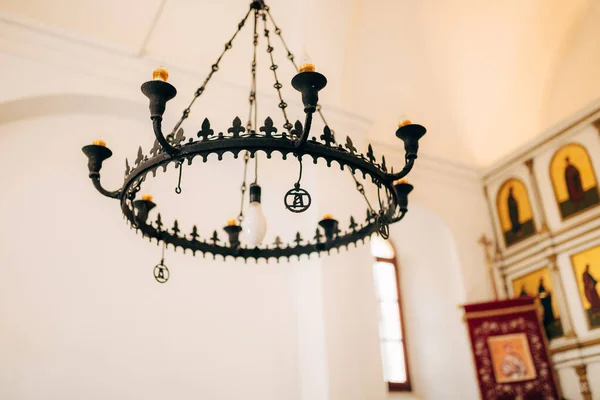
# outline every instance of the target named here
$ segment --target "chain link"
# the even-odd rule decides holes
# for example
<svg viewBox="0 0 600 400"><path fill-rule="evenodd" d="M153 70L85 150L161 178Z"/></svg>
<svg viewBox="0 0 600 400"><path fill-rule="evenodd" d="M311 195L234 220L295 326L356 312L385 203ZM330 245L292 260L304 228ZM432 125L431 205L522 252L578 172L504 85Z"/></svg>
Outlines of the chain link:
<svg viewBox="0 0 600 400"><path fill-rule="evenodd" d="M358 191L364 198L368 206L368 207L372 214L376 213L375 212L365 192L364 187L357 179L351 170L350 173L356 185L356 187Z"/></svg>
<svg viewBox="0 0 600 400"><path fill-rule="evenodd" d="M240 23L238 23L238 27L236 31L227 43L225 44L224 49L216 61L211 67L211 71L205 79L203 83L196 91L190 103L186 109L184 109L182 116L176 124L173 129L171 134L174 134L179 128L184 121L184 120L188 118L191 111L191 108L195 102L197 98L201 96L205 90L208 83L212 77L214 73L219 70L219 65L222 59L226 52L232 48L233 41L237 36L245 24L250 15L250 14L253 9L251 5L247 13Z"/></svg>
<svg viewBox="0 0 600 400"><path fill-rule="evenodd" d="M253 58L251 66L251 86L249 98L249 112L247 124L246 123L247 131L249 132L254 129L256 132L257 126L257 82L256 78L257 64L257 56L258 38L259 36L257 31L258 19L258 10L254 10L253 49ZM252 119L254 113L254 121Z"/></svg>
<svg viewBox="0 0 600 400"><path fill-rule="evenodd" d="M298 71L298 67L295 61L295 57L287 45L282 35L282 30L278 27L273 18L270 12L270 8L267 6L265 6L265 10L274 28L274 31L276 35L278 35L287 53L287 58L291 61L294 66L296 71Z"/></svg>
<svg viewBox="0 0 600 400"><path fill-rule="evenodd" d="M245 193L247 189L247 169L250 156L248 151L246 151L243 158L244 162L244 167L243 180L242 184L240 188L241 192L241 198L240 211L238 216L238 220L241 226L242 221L243 223L244 217L244 205Z"/></svg>
<svg viewBox="0 0 600 400"><path fill-rule="evenodd" d="M290 50L284 38L283 39L282 31L275 22L273 17L268 6L265 6L265 12L268 17L273 25L275 34L278 36L287 53L287 57L293 65L296 71L300 70L299 69L297 63L296 63L294 54ZM353 179L359 192L364 198L370 211L374 214L375 212L364 190L364 186L359 182L353 172L350 169L349 172ZM316 110L325 126L329 126L329 125L322 111L322 107L319 103L316 108ZM334 130L331 130L333 136L335 141L335 134Z"/></svg>
<svg viewBox="0 0 600 400"><path fill-rule="evenodd" d="M262 16L264 27L264 35L267 41L267 52L270 56L271 64L270 68L273 72L275 80L274 88L276 89L280 100L279 107L282 111L284 117L285 123L284 128L290 131L292 127L291 122L290 124L286 110L288 105L283 99L281 89L283 86L279 81L277 71L278 67L275 63L273 55L273 51L274 49L271 43L270 36L270 32L267 25L267 15L263 10Z"/></svg>

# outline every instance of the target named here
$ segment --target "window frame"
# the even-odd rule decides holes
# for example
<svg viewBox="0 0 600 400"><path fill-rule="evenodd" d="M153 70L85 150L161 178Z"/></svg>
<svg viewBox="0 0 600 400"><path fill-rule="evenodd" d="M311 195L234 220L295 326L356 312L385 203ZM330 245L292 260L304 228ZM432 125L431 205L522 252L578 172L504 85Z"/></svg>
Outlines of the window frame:
<svg viewBox="0 0 600 400"><path fill-rule="evenodd" d="M404 314L402 305L402 301L400 285L400 275L399 266L397 260L397 254L396 249L392 242L388 239L387 241L394 251L394 258L389 258L374 256L373 255L375 262L382 262L392 264L395 271L398 306L400 321L400 326L402 337L403 357L406 373L406 382L401 383L397 382L387 382L389 392L408 392L412 391L412 386L411 382L406 342L406 337L404 325ZM380 347L382 341L380 337ZM380 302L378 297L378 304Z"/></svg>

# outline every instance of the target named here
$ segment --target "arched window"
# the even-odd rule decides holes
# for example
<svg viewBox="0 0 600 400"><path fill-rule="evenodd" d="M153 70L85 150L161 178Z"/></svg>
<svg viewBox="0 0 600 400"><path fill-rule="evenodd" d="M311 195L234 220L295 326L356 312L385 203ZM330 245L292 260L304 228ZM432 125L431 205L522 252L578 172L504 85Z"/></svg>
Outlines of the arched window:
<svg viewBox="0 0 600 400"><path fill-rule="evenodd" d="M399 284L399 273L395 250L390 242L377 236L371 239L371 251L375 259L373 269L376 292L379 303L379 312L380 318L379 322L380 344L383 365L384 379L388 384L390 391L410 391L411 389L407 362L405 338L402 320L402 311Z"/></svg>

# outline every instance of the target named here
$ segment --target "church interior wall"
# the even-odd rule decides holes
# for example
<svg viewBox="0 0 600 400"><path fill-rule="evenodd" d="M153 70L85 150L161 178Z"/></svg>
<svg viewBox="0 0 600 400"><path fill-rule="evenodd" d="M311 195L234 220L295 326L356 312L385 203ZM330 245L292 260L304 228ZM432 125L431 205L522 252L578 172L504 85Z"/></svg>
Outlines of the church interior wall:
<svg viewBox="0 0 600 400"><path fill-rule="evenodd" d="M550 349L564 396L570 399L581 399L580 381L576 371L582 364L587 366L587 379L595 396L600 378L599 372L600 348L600 330L592 326L587 314L594 312L585 309L584 304L587 294L579 290L584 279L593 282L597 273L595 267L591 272L591 280L583 277L582 267L572 257L600 245L600 203L597 198L597 177L600 170L600 133L595 122L600 118L598 108L591 107L576 120L567 123L565 128L555 130L533 144L522 149L503 165L494 166L484 175L484 182L490 193L488 200L494 221L497 247L494 265L502 279L498 284L503 287L509 297L520 295L512 283L542 268L548 268L548 275L552 284L552 313L556 314L562 325L563 333L550 341ZM509 245L500 223L501 218L509 218L513 230L521 229L521 217L514 212L498 209L496 202L496 192L512 176L517 176L525 183L536 223L535 233ZM540 298L540 304L549 306L548 297L540 295L535 287L531 286L529 294ZM565 155L565 146L571 146L568 154L577 154L567 162ZM600 264L600 260L591 255L588 261ZM575 165L577 172L573 172L569 164ZM587 152L580 152L580 145ZM505 197L500 201L511 201ZM545 325L548 335L550 327ZM519 204L518 212L523 211ZM589 156L589 165L585 153ZM542 316L548 311L544 309ZM555 155L561 156L560 161Z"/></svg>
<svg viewBox="0 0 600 400"><path fill-rule="evenodd" d="M145 60L134 62L106 56L101 63L118 66L109 70L95 64L100 55L84 49L75 65L73 50L53 41L54 56L46 38L8 47L0 57L5 68L28 85L10 84L1 94L0 178L8 188L3 208L0 247L8 271L0 286L3 320L10 329L2 329L3 354L9 362L3 364L0 398L23 399L44 395L50 398L108 398L136 394L149 399L169 397L185 398L198 393L210 398L241 398L317 400L381 399L389 397L382 376L377 326L377 312L368 245L329 258L292 260L290 264L240 265L229 260L195 258L167 249L166 260L174 275L167 285L157 288L149 269L160 260L160 247L136 237L122 220L112 201L98 196L89 181L80 147L101 136L116 154L103 165L103 182L110 188L121 180L125 156L132 161L138 142L147 150L152 144L146 103L138 91L139 77L153 67ZM401 398L438 399L448 387L454 387L459 398L468 398L477 393L466 333L458 306L469 299L487 298L491 290L486 270L480 270L481 256L472 237L489 228L486 220L464 225L471 210L486 210L476 172L458 169L452 178L444 175L449 166L424 156L412 181L416 187L405 226L391 232L400 254L413 393ZM232 184L214 212L176 198L173 192L177 172L169 169L161 179L148 181L147 191L167 194L159 200L165 222L176 216L167 209L188 209L193 216L202 214L207 226L217 226L229 216L225 210L238 208L237 184ZM305 172L306 186L322 199L337 199L349 186L329 184L347 177L333 168L322 175L310 166ZM365 147L369 121L334 108L327 118ZM239 106L228 98L241 98L238 87L216 81L215 85L225 94L215 102L225 111L211 117L214 128L232 123L229 111ZM278 178L296 175L297 165L274 159L274 167L261 175L275 183L269 190L282 192L291 183ZM182 188L193 199L218 182L186 168ZM320 215L331 211L332 201L323 201L294 224L311 233ZM343 218L362 200L351 186L343 202L335 203L335 214ZM293 235L284 221L289 217L276 211L271 230ZM219 163L220 174L241 178L238 162ZM186 100L183 95L168 106L169 123ZM185 132L190 135L205 115L193 115ZM40 231L46 237L32 250L31 242ZM30 148L30 157L24 165L19 148ZM402 157L392 156L389 162L401 166ZM266 208L278 209L278 196ZM195 77L182 74L178 85ZM56 79L46 79L49 67ZM216 163L210 160L205 166L209 171ZM430 385L432 377L443 384Z"/></svg>

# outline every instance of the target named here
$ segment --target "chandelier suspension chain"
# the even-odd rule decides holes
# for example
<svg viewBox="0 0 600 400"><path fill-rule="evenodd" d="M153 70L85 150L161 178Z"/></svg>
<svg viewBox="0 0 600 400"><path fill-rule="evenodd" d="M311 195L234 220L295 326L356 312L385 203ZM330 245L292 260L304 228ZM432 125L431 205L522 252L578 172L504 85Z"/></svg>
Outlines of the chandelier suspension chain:
<svg viewBox="0 0 600 400"><path fill-rule="evenodd" d="M173 129L171 135L175 134L181 125L189 116L191 109L197 98L201 96L205 90L208 83L216 71L217 72L219 69L219 65L226 52L232 48L232 43L239 33L244 26L251 13L253 9L251 5L248 11L245 16L239 24L237 30L230 39L225 45L224 49L216 61L211 67L211 71L205 79L203 83L196 91L188 107L184 110L181 118L176 124Z"/></svg>
<svg viewBox="0 0 600 400"><path fill-rule="evenodd" d="M258 127L257 117L258 113L257 90L257 79L256 75L257 69L257 51L259 34L258 33L258 24L259 12L256 8L254 11L253 38L253 57L251 65L251 89L249 99L250 105L248 119L246 126L249 133L253 131L256 132ZM253 157L255 162L255 178L253 183L257 185L258 177L258 155L256 152ZM245 169L247 169L247 162L246 157L249 157L249 153L247 150L244 157L245 161ZM242 203L244 198L244 191L242 191ZM244 185L246 184L244 180Z"/></svg>
<svg viewBox="0 0 600 400"><path fill-rule="evenodd" d="M257 85L256 81L257 61L258 34L257 30L258 20L258 12L256 9L254 13L253 46L253 59L251 65L251 86L249 98L249 105L250 103L247 125L247 131L256 130L257 124Z"/></svg>
<svg viewBox="0 0 600 400"><path fill-rule="evenodd" d="M273 55L273 51L274 49L271 44L270 36L270 32L267 25L267 20L266 13L262 12L262 17L264 25L264 35L267 41L267 53L270 55L271 65L270 69L274 72L273 73L275 80L274 86L277 91L280 100L279 107L282 111L285 121L284 128L290 131L292 127L287 115L286 109L288 105L283 99L281 89L283 86L279 81L277 71L278 67L275 63Z"/></svg>
<svg viewBox="0 0 600 400"><path fill-rule="evenodd" d="M287 45L282 35L282 31L275 22L275 21L270 12L270 8L266 5L264 8L274 28L274 32L278 35L284 47L287 52L287 57L292 63L297 71L298 71L298 67L295 61L295 57Z"/></svg>
<svg viewBox="0 0 600 400"><path fill-rule="evenodd" d="M295 60L295 56L294 55L289 48L282 34L282 30L279 28L270 12L270 8L267 6L265 6L265 13L268 17L273 25L275 34L278 36L283 46L287 53L287 57L291 62L298 73L299 68ZM376 213L375 212L365 192L364 187L357 179L353 172L349 171L356 185L356 187L359 192L363 197L367 205L372 213ZM316 106L316 110L325 126L329 126L325 117L322 111L322 107L320 104ZM331 129L331 132L334 137L334 143L335 141L335 131Z"/></svg>
<svg viewBox="0 0 600 400"><path fill-rule="evenodd" d="M240 211L238 216L238 220L240 224L241 225L244 219L244 205L245 193L247 189L247 170L249 158L249 153L247 150L244 155L244 167L243 180L242 184L240 188L241 192L241 198Z"/></svg>
<svg viewBox="0 0 600 400"><path fill-rule="evenodd" d="M300 70L295 60L295 56L294 55L289 48L282 34L281 28L276 24L268 6L265 6L265 10L268 17L273 25L275 34L279 37L282 44L287 53L287 58L291 61L297 73ZM328 125L323 113L322 114L322 109L321 105L317 105L316 110L324 124L324 125ZM334 132L332 130L332 135Z"/></svg>

